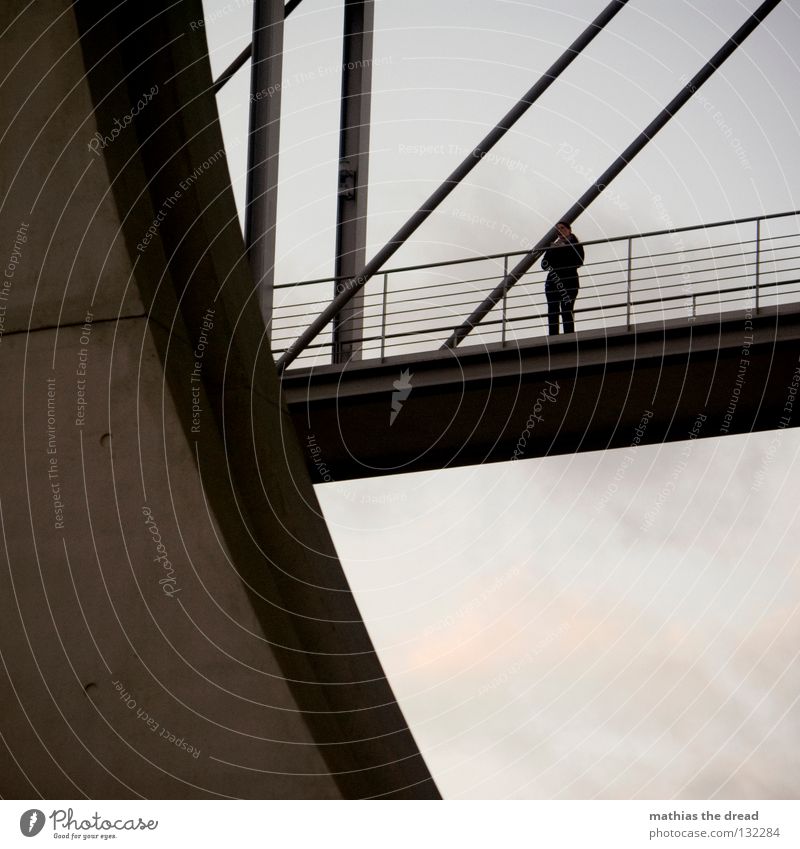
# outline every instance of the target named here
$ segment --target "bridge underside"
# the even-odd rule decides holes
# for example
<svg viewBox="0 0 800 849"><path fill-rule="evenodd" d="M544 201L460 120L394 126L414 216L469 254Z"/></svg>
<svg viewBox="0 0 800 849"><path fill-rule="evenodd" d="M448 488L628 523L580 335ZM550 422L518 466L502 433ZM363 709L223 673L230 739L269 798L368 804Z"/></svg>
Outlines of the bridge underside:
<svg viewBox="0 0 800 849"><path fill-rule="evenodd" d="M784 308L727 313L711 320L656 322L613 333L598 331L499 346L472 347L372 362L354 362L344 366L290 370L282 381L313 481L340 480L718 436L794 426L800 419L792 410L799 378L800 309ZM407 382L400 377L404 369L411 372Z"/></svg>

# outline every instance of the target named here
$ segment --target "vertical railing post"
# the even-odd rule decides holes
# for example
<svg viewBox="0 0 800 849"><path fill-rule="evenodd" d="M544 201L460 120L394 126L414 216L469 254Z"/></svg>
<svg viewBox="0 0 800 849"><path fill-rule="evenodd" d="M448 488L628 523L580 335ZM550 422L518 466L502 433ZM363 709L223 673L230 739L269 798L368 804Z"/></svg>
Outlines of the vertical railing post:
<svg viewBox="0 0 800 849"><path fill-rule="evenodd" d="M381 334L381 343L380 354L381 362L384 360L386 335L387 313L388 272L384 272L383 277L382 311Z"/></svg>
<svg viewBox="0 0 800 849"><path fill-rule="evenodd" d="M756 219L756 247L755 270L755 309L757 315L759 313L760 301L760 251L761 219Z"/></svg>
<svg viewBox="0 0 800 849"><path fill-rule="evenodd" d="M627 253L627 272L626 315L626 327L629 332L631 329L631 310L632 288L632 237L629 237L627 241L628 250Z"/></svg>
<svg viewBox="0 0 800 849"><path fill-rule="evenodd" d="M506 340L507 305L507 292L503 295L502 318L502 322L501 326L502 330L501 343L504 348ZM508 254L504 258L504 279L508 273Z"/></svg>

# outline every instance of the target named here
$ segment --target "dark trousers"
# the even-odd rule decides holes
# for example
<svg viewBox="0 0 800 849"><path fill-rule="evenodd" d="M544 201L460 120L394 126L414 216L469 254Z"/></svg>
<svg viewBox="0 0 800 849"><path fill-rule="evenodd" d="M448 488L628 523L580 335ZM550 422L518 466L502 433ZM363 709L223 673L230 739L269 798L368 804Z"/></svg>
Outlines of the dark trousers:
<svg viewBox="0 0 800 849"><path fill-rule="evenodd" d="M548 326L550 335L557 335L559 331L559 313L560 313L563 325L564 333L574 333L574 306L579 290L577 277L561 277L553 279L549 276L545 285L545 291L548 307Z"/></svg>

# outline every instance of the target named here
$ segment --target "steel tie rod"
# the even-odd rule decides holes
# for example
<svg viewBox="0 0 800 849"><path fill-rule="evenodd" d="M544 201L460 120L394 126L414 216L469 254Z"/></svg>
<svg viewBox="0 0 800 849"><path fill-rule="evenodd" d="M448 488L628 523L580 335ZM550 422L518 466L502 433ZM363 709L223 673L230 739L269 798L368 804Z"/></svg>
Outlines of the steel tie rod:
<svg viewBox="0 0 800 849"><path fill-rule="evenodd" d="M779 4L782 0L766 0L758 8L645 129L567 212L559 220L571 224L603 191L610 183L669 121L677 112L756 28L766 16ZM520 261L504 278L486 299L478 306L464 323L454 330L440 350L456 347L502 298L506 293L536 261L557 234L554 226L547 233Z"/></svg>
<svg viewBox="0 0 800 849"><path fill-rule="evenodd" d="M253 50L253 42L251 41L219 76L217 80L213 82L212 91L216 95L221 89L247 61L251 58ZM300 3L302 0L290 0L286 4L284 10L284 19L289 16Z"/></svg>
<svg viewBox="0 0 800 849"><path fill-rule="evenodd" d="M495 126L490 132L466 157L462 162L375 256L366 265L359 275L346 281L341 291L329 305L309 326L276 362L279 374L296 358L343 307L405 242L490 150L523 115L623 7L627 4L628 0L613 0L551 66L536 83Z"/></svg>

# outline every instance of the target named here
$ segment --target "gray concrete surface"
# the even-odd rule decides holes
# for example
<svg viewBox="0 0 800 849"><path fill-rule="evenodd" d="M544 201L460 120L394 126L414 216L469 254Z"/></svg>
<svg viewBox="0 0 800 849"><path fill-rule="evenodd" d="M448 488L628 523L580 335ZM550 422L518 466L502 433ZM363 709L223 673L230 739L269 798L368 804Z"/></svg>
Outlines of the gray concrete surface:
<svg viewBox="0 0 800 849"><path fill-rule="evenodd" d="M0 487L0 655L0 794L7 798L434 797L438 795L377 658L328 533L276 378L246 263L218 125L203 30L188 25L203 15L199 0L154 10L139 2L107 7L52 1L28 7L16 0L3 5L2 98L0 253L4 269L0 293L4 458Z"/></svg>

